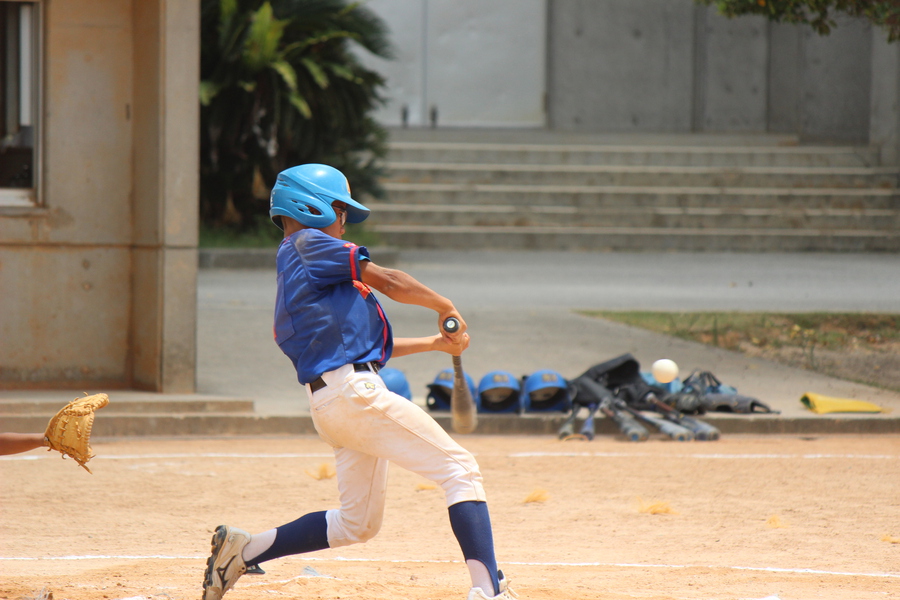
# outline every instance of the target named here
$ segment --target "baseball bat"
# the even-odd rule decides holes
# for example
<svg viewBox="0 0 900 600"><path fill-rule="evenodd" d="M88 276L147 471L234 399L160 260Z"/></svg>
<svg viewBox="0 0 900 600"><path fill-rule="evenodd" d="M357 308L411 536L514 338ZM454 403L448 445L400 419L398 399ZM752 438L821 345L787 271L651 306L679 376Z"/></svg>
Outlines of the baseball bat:
<svg viewBox="0 0 900 600"><path fill-rule="evenodd" d="M720 435L720 430L710 424L695 418L688 416L681 416L679 420L679 424L687 428L693 432L696 439L700 441L714 441L719 439Z"/></svg>
<svg viewBox="0 0 900 600"><path fill-rule="evenodd" d="M694 439L693 433L688 429L682 426L662 418L654 417L642 414L639 418L652 425L665 435L676 441L690 441Z"/></svg>
<svg viewBox="0 0 900 600"><path fill-rule="evenodd" d="M587 417L583 423L579 433L589 440L593 440L595 435L595 415L599 407L599 403L593 403L588 406L589 412Z"/></svg>
<svg viewBox="0 0 900 600"><path fill-rule="evenodd" d="M465 378L460 356L452 356L452 361L454 373L454 384L451 396L451 421L453 430L457 433L464 434L473 432L477 425L477 415L475 404ZM452 334L459 330L460 324L458 319L450 317L443 322L443 327L446 332Z"/></svg>
<svg viewBox="0 0 900 600"><path fill-rule="evenodd" d="M693 433L696 440L701 441L714 441L719 439L720 435L720 431L712 425L700 420L680 413L669 405L654 397L649 400L666 418L688 429Z"/></svg>
<svg viewBox="0 0 900 600"><path fill-rule="evenodd" d="M573 404L572 410L570 414L559 429L558 432L558 438L562 440L571 436L574 434L575 421L582 405L577 404Z"/></svg>
<svg viewBox="0 0 900 600"><path fill-rule="evenodd" d="M613 408L607 402L600 405L600 409L608 419L609 418L615 422L621 432L631 441L638 442L647 440L649 436L647 429L640 424L629 413L622 411L618 411Z"/></svg>
<svg viewBox="0 0 900 600"><path fill-rule="evenodd" d="M694 434L688 429L665 419L652 417L632 408L623 402L617 407L626 410L639 420L656 428L665 435L676 441L690 441L694 439Z"/></svg>

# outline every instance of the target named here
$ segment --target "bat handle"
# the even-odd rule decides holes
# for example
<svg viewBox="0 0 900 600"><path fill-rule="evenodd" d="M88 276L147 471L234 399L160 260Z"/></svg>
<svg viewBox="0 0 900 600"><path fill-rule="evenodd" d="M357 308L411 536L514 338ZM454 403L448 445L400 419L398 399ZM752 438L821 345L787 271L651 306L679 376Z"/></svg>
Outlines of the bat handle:
<svg viewBox="0 0 900 600"><path fill-rule="evenodd" d="M444 331L450 334L456 333L460 329L460 324L459 320L454 317L448 317L443 323L443 327Z"/></svg>

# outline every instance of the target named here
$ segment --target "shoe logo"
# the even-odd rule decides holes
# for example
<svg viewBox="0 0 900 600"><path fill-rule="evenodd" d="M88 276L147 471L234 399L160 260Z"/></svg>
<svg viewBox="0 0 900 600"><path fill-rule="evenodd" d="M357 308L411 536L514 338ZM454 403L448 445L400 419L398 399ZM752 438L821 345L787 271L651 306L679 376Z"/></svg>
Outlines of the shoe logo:
<svg viewBox="0 0 900 600"><path fill-rule="evenodd" d="M230 560L224 565L216 569L217 573L218 573L219 577L222 581L223 586L227 586L228 582L225 576L228 569L235 559L237 557L232 556Z"/></svg>
<svg viewBox="0 0 900 600"><path fill-rule="evenodd" d="M375 390L376 388L376 386L372 383L368 382L364 384L364 387L369 390Z"/></svg>

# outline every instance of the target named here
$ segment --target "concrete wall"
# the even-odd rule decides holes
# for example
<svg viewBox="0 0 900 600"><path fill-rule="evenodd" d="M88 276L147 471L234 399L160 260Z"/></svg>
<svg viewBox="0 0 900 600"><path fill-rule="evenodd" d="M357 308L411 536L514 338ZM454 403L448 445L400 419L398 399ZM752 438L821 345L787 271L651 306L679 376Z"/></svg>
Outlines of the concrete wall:
<svg viewBox="0 0 900 600"><path fill-rule="evenodd" d="M387 104L376 113L376 119L387 125L401 125L404 106L407 111L407 123L412 126L430 126L433 109L441 126L541 127L545 125L544 94L546 54L546 0L372 0L365 4L387 23L397 56L395 60L385 61L360 50L362 61L388 79Z"/></svg>
<svg viewBox="0 0 900 600"><path fill-rule="evenodd" d="M702 7L683 0L550 0L548 69L549 123L555 129L602 131L639 131L774 132L799 134L800 138L863 142L869 139L873 84L873 41L885 35L861 19L841 18L830 36L820 36L807 27L771 24L762 17L723 18L711 7Z"/></svg>
<svg viewBox="0 0 900 600"><path fill-rule="evenodd" d="M552 129L582 131L688 131L691 126L693 27L693 5L682 0L551 0L548 35L548 89L549 123Z"/></svg>
<svg viewBox="0 0 900 600"><path fill-rule="evenodd" d="M0 209L0 387L49 387L87 389L136 387L161 391L194 391L196 319L197 150L199 55L199 4L194 0L73 0L45 3L43 174L40 207Z"/></svg>
<svg viewBox="0 0 900 600"><path fill-rule="evenodd" d="M769 23L764 17L723 18L714 7L699 6L689 0L471 0L373 0L367 5L388 22L399 55L394 62L365 57L365 62L388 77L387 105L375 115L386 125L399 126L404 105L410 126L428 126L431 107L437 107L438 126L545 126L559 130L606 132L768 132L794 134L802 139L860 143L870 140L893 147L885 157L896 156L896 84L899 69L884 32L864 20L841 17L830 35L821 37L808 27ZM545 85L535 79L544 75Z"/></svg>
<svg viewBox="0 0 900 600"><path fill-rule="evenodd" d="M886 36L878 35L873 38L872 82L870 127L869 134L870 143L875 144L881 149L881 160L883 164L900 165L900 43L887 44Z"/></svg>

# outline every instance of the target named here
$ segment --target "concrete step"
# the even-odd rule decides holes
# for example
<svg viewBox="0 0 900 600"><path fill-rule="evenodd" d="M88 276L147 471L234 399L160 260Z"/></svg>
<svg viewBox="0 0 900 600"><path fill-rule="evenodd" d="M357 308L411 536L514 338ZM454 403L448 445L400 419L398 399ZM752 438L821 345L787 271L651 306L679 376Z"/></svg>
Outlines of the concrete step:
<svg viewBox="0 0 900 600"><path fill-rule="evenodd" d="M277 435L316 435L312 420L308 415L259 416L225 414L141 415L104 415L98 412L93 429L92 440L107 438L150 436L155 437ZM722 413L705 415L702 419L718 428L724 435L739 434L900 434L900 417L893 415L817 415L799 418L773 414L733 415ZM516 415L512 414L480 414L475 434L496 435L547 435L555 437L566 415L561 413ZM16 417L4 418L4 430L19 432L43 431L46 424L34 417ZM596 435L621 436L613 422L604 418L596 421ZM452 432L450 413L431 413L435 420L448 432ZM100 444L92 444L96 453L102 453Z"/></svg>
<svg viewBox="0 0 900 600"><path fill-rule="evenodd" d="M727 229L597 226L574 225L558 227L526 226L519 227L497 226L395 225L377 225L372 228L399 248L442 249L467 249L598 251L781 252L900 252L900 230L830 230L778 228L759 229L737 228Z"/></svg>
<svg viewBox="0 0 900 600"><path fill-rule="evenodd" d="M151 414L224 413L253 414L256 406L252 400L230 399L152 400L124 400L117 398L106 407L97 413L98 416L112 413L129 415L142 414ZM31 415L49 418L57 413L66 404L57 400L0 400L0 416L22 416Z"/></svg>
<svg viewBox="0 0 900 600"><path fill-rule="evenodd" d="M746 146L689 146L533 143L487 143L404 141L395 141L388 144L391 161L404 162L552 165L683 166L738 167L873 167L879 164L878 150L872 147Z"/></svg>
<svg viewBox="0 0 900 600"><path fill-rule="evenodd" d="M696 186L682 187L557 185L476 184L458 183L410 183L384 182L390 203L404 204L473 205L538 205L600 207L631 207L640 206L685 207L788 208L792 207L846 209L887 209L900 210L900 189L779 188L760 188ZM369 202L370 206L383 205Z"/></svg>
<svg viewBox="0 0 900 600"><path fill-rule="evenodd" d="M638 186L673 187L695 186L729 188L733 187L838 188L892 189L897 187L900 169L881 167L838 167L832 168L810 167L752 167L670 166L547 165L405 162L396 162L391 160L385 182L398 183L495 184L519 185Z"/></svg>
<svg viewBox="0 0 900 600"><path fill-rule="evenodd" d="M208 412L204 413L183 412L178 414L154 413L137 414L131 413L108 412L104 409L96 414L91 437L154 436L194 436L297 434L316 433L309 416L280 416ZM47 418L33 415L4 415L3 420L4 429L8 431L25 432L43 432L47 426Z"/></svg>
<svg viewBox="0 0 900 600"><path fill-rule="evenodd" d="M387 203L370 203L373 214L369 221L372 226L406 225L411 226L440 224L445 226L464 227L482 226L495 227L532 227L607 226L614 224L619 227L640 228L693 228L738 229L804 228L825 231L837 230L892 231L900 228L900 211L885 209L821 209L798 207L787 208L697 207L671 207L667 206L619 207L555 206L484 204L427 205Z"/></svg>

